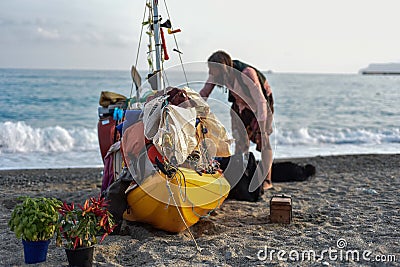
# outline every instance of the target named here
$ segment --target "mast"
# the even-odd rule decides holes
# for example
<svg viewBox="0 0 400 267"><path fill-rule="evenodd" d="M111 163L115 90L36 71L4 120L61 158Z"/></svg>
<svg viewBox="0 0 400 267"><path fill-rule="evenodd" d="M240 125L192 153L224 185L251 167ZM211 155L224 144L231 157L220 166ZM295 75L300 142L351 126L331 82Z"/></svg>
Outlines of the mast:
<svg viewBox="0 0 400 267"><path fill-rule="evenodd" d="M162 86L162 82L161 61L161 51L160 30L160 20L158 12L158 0L153 0L153 17L154 37L155 43L156 63L156 67L155 72L157 83L157 91L161 90Z"/></svg>

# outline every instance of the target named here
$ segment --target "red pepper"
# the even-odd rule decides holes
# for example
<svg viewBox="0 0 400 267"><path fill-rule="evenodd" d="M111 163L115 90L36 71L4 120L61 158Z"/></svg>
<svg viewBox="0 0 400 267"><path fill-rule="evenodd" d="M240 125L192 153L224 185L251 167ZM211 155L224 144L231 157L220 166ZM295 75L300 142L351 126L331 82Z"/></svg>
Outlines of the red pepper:
<svg viewBox="0 0 400 267"><path fill-rule="evenodd" d="M74 248L75 250L78 245L80 240L80 238L78 237L76 237L74 244Z"/></svg>
<svg viewBox="0 0 400 267"><path fill-rule="evenodd" d="M67 211L71 211L71 209L65 201L63 204L63 208Z"/></svg>
<svg viewBox="0 0 400 267"><path fill-rule="evenodd" d="M87 199L84 204L83 208L85 209L83 210L87 210L89 206L89 200Z"/></svg>
<svg viewBox="0 0 400 267"><path fill-rule="evenodd" d="M103 241L108 234L109 233L104 233L102 236L100 241L98 242L101 243Z"/></svg>

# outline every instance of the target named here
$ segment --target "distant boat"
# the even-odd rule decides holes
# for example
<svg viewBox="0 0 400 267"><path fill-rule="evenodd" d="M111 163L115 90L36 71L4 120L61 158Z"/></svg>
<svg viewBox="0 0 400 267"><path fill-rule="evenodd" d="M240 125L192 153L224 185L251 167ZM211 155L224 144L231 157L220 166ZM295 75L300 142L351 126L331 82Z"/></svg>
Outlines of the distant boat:
<svg viewBox="0 0 400 267"><path fill-rule="evenodd" d="M364 75L400 75L400 63L375 63L371 64L366 68L360 70L360 73Z"/></svg>

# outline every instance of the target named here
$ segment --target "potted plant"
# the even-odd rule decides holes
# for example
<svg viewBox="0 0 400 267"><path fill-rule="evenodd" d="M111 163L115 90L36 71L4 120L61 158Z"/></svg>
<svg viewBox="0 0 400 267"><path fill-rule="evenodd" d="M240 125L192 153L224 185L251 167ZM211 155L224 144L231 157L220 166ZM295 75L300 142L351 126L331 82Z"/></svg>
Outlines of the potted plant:
<svg viewBox="0 0 400 267"><path fill-rule="evenodd" d="M11 215L11 218L8 223L11 231L15 232L16 238L22 238L24 249L24 255L25 263L30 264L46 261L48 247L50 240L54 235L56 229L58 218L58 209L61 205L61 201L54 198L48 198L42 197L34 198L26 196L18 198L23 202L16 205Z"/></svg>
<svg viewBox="0 0 400 267"><path fill-rule="evenodd" d="M100 196L97 198L92 197L85 201L83 206L71 204L63 203L59 210L60 215L57 232L57 246L65 245L64 246L70 266L92 266L94 247L94 245L103 241L106 236L112 232L116 225L114 224L112 216L108 210L106 200ZM99 235L101 237L98 242Z"/></svg>

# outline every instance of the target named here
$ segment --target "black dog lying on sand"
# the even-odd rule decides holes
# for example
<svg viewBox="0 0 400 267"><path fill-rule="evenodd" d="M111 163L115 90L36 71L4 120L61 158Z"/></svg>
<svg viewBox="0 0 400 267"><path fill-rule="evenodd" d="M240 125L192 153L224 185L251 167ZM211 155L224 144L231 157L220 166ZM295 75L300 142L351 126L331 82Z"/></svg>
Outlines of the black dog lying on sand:
<svg viewBox="0 0 400 267"><path fill-rule="evenodd" d="M314 176L316 172L316 168L311 164L307 164L304 166L291 162L280 162L276 163L273 163L271 171L272 171L271 176L272 182L282 182L301 181L306 181L309 177Z"/></svg>

